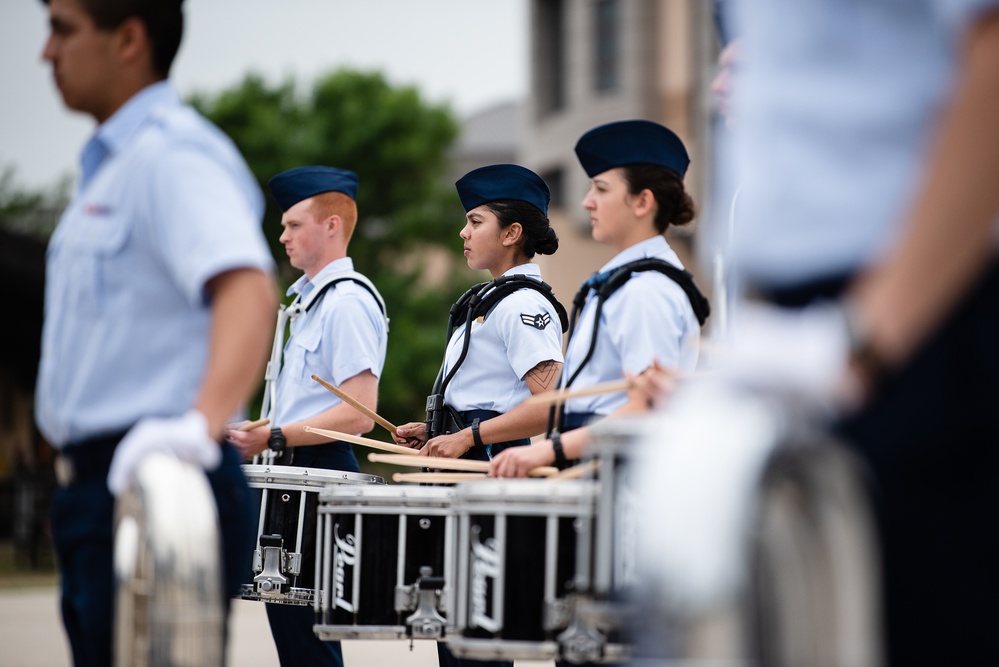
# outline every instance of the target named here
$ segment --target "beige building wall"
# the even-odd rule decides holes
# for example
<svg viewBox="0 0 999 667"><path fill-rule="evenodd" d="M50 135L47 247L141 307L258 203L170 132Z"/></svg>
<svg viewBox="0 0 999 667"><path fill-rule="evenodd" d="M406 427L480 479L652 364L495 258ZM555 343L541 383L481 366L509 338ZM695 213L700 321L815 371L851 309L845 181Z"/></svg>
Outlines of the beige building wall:
<svg viewBox="0 0 999 667"><path fill-rule="evenodd" d="M589 183L572 150L576 140L586 131L599 124L623 119L640 118L658 121L674 130L685 143L693 161L685 182L700 210L704 210L708 147L707 77L712 69L704 64L711 57L710 4L699 0L619 0L607 4L598 0L532 0L529 11L531 84L518 132L517 161L543 175L553 187L553 203L550 218L561 240L557 255L539 259L545 276L567 308L579 284L613 256L613 251L591 239L587 214L580 205ZM611 5L616 13L616 86L601 91L597 85L599 12ZM696 263L694 249L697 221L691 226L667 233L667 238L705 292L710 292L709 278ZM551 104L561 81L561 104Z"/></svg>

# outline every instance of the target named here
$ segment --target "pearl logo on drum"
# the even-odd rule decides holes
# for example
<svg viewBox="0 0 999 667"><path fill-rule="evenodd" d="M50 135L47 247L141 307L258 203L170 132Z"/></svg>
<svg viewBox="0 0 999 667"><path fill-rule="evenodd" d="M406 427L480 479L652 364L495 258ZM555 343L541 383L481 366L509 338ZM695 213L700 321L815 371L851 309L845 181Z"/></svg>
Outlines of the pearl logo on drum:
<svg viewBox="0 0 999 667"><path fill-rule="evenodd" d="M355 611L354 603L347 600L346 585L349 570L351 575L357 559L357 546L355 536L349 533L342 537L340 533L341 527L338 522L334 527L334 573L335 595L335 606L341 608L350 613Z"/></svg>
<svg viewBox="0 0 999 667"><path fill-rule="evenodd" d="M491 591L494 601L500 593L497 584L497 579L502 571L501 562L502 543L497 538L489 538L482 542L478 540L479 530L473 528L473 542L471 546L471 625L496 633L502 626L497 614L491 617L488 602Z"/></svg>

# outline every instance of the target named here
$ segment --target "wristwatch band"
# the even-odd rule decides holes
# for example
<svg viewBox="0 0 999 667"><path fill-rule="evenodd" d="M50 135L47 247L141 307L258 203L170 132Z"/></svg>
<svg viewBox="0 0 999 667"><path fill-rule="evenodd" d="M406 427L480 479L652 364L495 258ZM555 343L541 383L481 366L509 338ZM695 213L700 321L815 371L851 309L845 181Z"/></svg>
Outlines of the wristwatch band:
<svg viewBox="0 0 999 667"><path fill-rule="evenodd" d="M892 369L890 365L872 343L867 325L859 315L856 308L853 304L846 302L840 307L846 331L849 347L849 362L859 369L872 389L881 384L891 373Z"/></svg>
<svg viewBox="0 0 999 667"><path fill-rule="evenodd" d="M273 427L270 432L270 436L267 443L269 448L270 449L276 452L283 452L287 446L287 440L280 427Z"/></svg>
<svg viewBox="0 0 999 667"><path fill-rule="evenodd" d="M471 430L473 438L474 445L478 447L484 447L485 445L481 437L479 429L480 423L480 418L474 418L471 424Z"/></svg>
<svg viewBox="0 0 999 667"><path fill-rule="evenodd" d="M552 446L555 457L554 463L560 470L569 467L569 463L565 455L560 433L559 431L553 431L551 435Z"/></svg>

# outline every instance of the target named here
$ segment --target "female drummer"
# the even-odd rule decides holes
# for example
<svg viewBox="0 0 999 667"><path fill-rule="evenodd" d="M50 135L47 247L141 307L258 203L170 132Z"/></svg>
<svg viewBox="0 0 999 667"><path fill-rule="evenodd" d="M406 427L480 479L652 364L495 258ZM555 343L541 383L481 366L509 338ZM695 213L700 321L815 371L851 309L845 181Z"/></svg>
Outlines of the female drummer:
<svg viewBox="0 0 999 667"><path fill-rule="evenodd" d="M456 189L466 213L466 222L460 233L469 268L488 271L494 280L474 286L452 309L452 331L446 347L445 358L433 394L428 401L428 419L426 423L414 422L397 427L397 443L420 447L422 455L487 460L509 446L529 444L529 438L546 430L547 407L521 404L529 395L553 389L564 361L561 352L564 311L542 279L539 266L531 261L535 254L554 254L559 241L546 216L551 193L545 181L529 169L514 164L496 164L472 170L456 182Z"/></svg>
<svg viewBox="0 0 999 667"><path fill-rule="evenodd" d="M427 423L414 422L397 427L397 443L421 447L421 455L486 460L508 447L529 444L529 438L545 430L548 408L522 404L528 396L554 388L562 366L562 341L564 310L541 278L539 265L529 262L537 254L554 254L559 241L546 216L551 193L546 183L535 173L519 165L499 164L472 170L455 183L467 218L460 235L469 268L488 271L493 280L474 286L453 306L444 362L428 404ZM440 667L477 665L483 667L512 667L512 661L480 661L455 658L443 643L437 643Z"/></svg>
<svg viewBox="0 0 999 667"><path fill-rule="evenodd" d="M637 375L657 366L689 372L697 363L701 325L708 314L708 305L664 237L668 227L688 224L695 216L694 205L681 180L690 161L682 142L671 130L655 122L633 119L599 126L582 135L574 149L591 182L581 206L589 212L594 239L613 248L618 253L583 285L573 304L574 317L580 307L578 324L571 328L561 383L563 388L580 389ZM559 417L549 439L500 455L492 460L491 474L498 477L522 477L533 467L555 463L563 468L582 455L590 430L578 428L606 416L649 409L645 401L630 400L625 391L569 399Z"/></svg>

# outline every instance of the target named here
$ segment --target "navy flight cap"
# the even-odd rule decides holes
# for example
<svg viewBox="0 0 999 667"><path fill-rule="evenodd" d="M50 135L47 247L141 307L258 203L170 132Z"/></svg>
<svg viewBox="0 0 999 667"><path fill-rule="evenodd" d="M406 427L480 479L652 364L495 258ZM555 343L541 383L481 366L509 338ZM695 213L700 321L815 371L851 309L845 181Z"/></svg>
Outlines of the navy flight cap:
<svg viewBox="0 0 999 667"><path fill-rule="evenodd" d="M612 168L640 164L653 164L665 167L683 177L689 164L689 157L683 144L677 135L663 125L645 120L629 120L609 123L594 128L582 135L575 147L575 152L583 168L591 178Z"/></svg>
<svg viewBox="0 0 999 667"><path fill-rule="evenodd" d="M546 216L550 199L550 191L544 180L534 172L521 166L512 164L495 164L472 170L459 179L455 184L461 202L466 212L486 203L501 200L514 200L526 202L536 207Z"/></svg>
<svg viewBox="0 0 999 667"><path fill-rule="evenodd" d="M272 177L268 183L269 188L282 211L286 211L301 201L325 192L340 192L355 200L358 187L358 175L352 171L324 166L301 166L282 172Z"/></svg>

